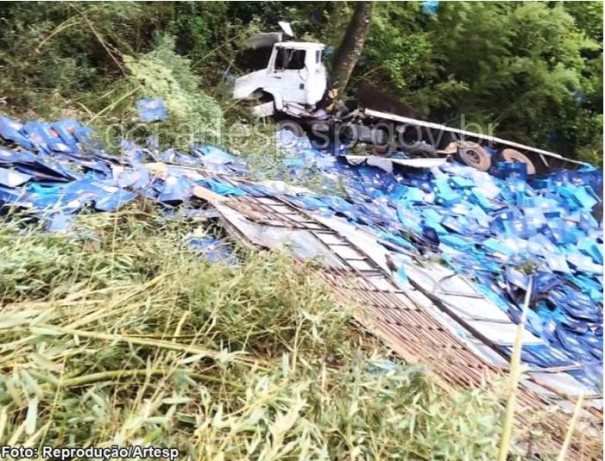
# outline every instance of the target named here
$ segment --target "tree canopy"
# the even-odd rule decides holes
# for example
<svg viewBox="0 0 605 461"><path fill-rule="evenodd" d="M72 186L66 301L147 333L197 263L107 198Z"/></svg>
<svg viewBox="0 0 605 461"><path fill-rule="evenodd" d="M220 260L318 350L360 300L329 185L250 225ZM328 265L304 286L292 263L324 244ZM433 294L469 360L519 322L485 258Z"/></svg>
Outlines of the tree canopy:
<svg viewBox="0 0 605 461"><path fill-rule="evenodd" d="M602 4L598 2L440 2L433 14L419 2L377 2L374 6L369 33L347 90L351 95L362 83L370 83L386 90L433 121L454 123L463 115L466 121L493 126L502 137L556 150L562 154L601 163L602 159ZM229 78L248 71L239 51L243 40L255 31L277 31L277 20L289 20L301 39L321 41L337 51L354 10L354 3L310 2L47 3L11 2L0 4L0 111L14 113L28 112L42 116L67 110L93 116L119 98L134 68L140 70L155 48L165 46L164 36L174 37L172 53L183 56L202 93L218 100L229 118ZM164 59L165 65L183 61ZM167 70L177 77L179 69Z"/></svg>

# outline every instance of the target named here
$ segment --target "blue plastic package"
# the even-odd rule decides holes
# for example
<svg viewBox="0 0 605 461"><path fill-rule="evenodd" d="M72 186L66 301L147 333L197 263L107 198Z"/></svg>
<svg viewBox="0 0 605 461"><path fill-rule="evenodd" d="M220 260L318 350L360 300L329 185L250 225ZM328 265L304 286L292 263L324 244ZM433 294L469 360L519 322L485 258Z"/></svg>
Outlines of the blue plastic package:
<svg viewBox="0 0 605 461"><path fill-rule="evenodd" d="M32 176L27 174L21 173L15 170L11 170L3 168L0 168L0 185L7 187L12 188L19 186L26 182L32 178Z"/></svg>
<svg viewBox="0 0 605 461"><path fill-rule="evenodd" d="M142 122L148 122L161 121L167 119L167 112L165 103L163 99L157 98L153 98L149 99L142 99L137 101L136 104L138 112L139 120Z"/></svg>
<svg viewBox="0 0 605 461"><path fill-rule="evenodd" d="M7 141L13 142L26 149L31 149L34 147L32 142L19 131L24 127L22 123L16 120L8 118L9 117L0 116L0 137Z"/></svg>

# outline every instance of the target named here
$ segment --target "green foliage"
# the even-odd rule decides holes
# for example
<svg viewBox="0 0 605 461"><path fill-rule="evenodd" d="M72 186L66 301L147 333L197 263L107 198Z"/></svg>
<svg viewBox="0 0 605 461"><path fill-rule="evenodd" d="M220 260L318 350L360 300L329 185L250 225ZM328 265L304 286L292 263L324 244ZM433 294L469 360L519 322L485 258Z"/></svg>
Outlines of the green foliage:
<svg viewBox="0 0 605 461"><path fill-rule="evenodd" d="M166 102L171 124L178 126L186 123L188 128L210 129L219 129L223 124L222 112L219 105L199 88L198 79L190 69L190 61L174 52L174 38L165 35L160 40L156 48L150 52L138 58L124 56L124 62L130 73L129 80L137 90L137 95L141 97L156 97L163 98Z"/></svg>
<svg viewBox="0 0 605 461"><path fill-rule="evenodd" d="M176 38L176 53L190 58L192 68L200 78L203 85L208 86L214 86L222 81L225 67L233 65L236 55L236 51L242 40L248 35L253 24L244 24L240 17L232 12L235 6L227 2L174 2L173 18L168 27L168 32Z"/></svg>
<svg viewBox="0 0 605 461"><path fill-rule="evenodd" d="M559 107L573 103L573 93L581 89L580 82L583 66L582 51L599 45L586 39L584 35L574 29L573 18L560 6L550 7L545 3L499 4L478 3L474 4L462 4L456 8L445 6L439 24L439 29L434 29L440 52L448 62L446 69L455 79L468 82L469 90L458 102L457 110L484 125L488 123L496 124L501 135L527 142L544 142L548 133L555 127L545 115L551 113ZM456 115L450 110L446 114L451 117Z"/></svg>
<svg viewBox="0 0 605 461"><path fill-rule="evenodd" d="M149 31L162 22L163 7L147 8L142 4L127 2L93 3L72 3L68 2L42 3L33 2L21 3L0 4L0 96L8 107L8 113L17 114L27 110L42 115L55 116L67 109L74 111L82 108L77 101L83 95L96 92L110 81L123 75L120 53L137 53L149 44Z"/></svg>
<svg viewBox="0 0 605 461"><path fill-rule="evenodd" d="M242 75L247 69L239 47L252 31L275 31L279 20L289 20L301 39L320 41L337 49L352 12L351 2L183 2L146 4L121 2L55 3L14 2L0 4L0 111L17 115L54 117L65 114L106 123L112 118L124 119L133 103L132 82L145 87L148 93L169 95L176 119L187 123L199 115L204 121L217 115L216 106L204 94L217 99L230 122L242 118L241 112L230 100L231 87L224 74ZM420 110L429 120L454 122L463 114L466 121L494 127L497 135L558 151L562 154L600 161L602 156L602 5L598 2L441 2L435 16L424 15L419 2L380 2L375 5L373 20L363 55L352 78L349 93L362 83L370 82ZM164 39L157 37L175 36L174 47ZM180 69L189 68L182 78ZM133 80L130 70L138 74Z"/></svg>
<svg viewBox="0 0 605 461"><path fill-rule="evenodd" d="M359 78L364 82L368 81L379 87L384 80L389 81L396 94L409 96L423 84L419 79L425 77L426 71L431 72L432 65L429 60L432 48L428 34L422 30L418 23L421 18L419 3L405 3L400 4L387 2L377 4L366 46L366 52L369 62Z"/></svg>
<svg viewBox="0 0 605 461"><path fill-rule="evenodd" d="M602 14L600 6L589 2L580 2L576 5L539 3L471 2L441 3L436 17L428 18L421 13L417 3L386 3L378 4L366 49L369 64L357 73L358 82L369 81L384 88L386 79L391 90L405 102L421 110L427 117L439 121L451 121L463 114L467 122L477 123L485 128L491 123L500 136L544 147L548 145L566 155L593 155L601 150L602 70L601 60Z"/></svg>

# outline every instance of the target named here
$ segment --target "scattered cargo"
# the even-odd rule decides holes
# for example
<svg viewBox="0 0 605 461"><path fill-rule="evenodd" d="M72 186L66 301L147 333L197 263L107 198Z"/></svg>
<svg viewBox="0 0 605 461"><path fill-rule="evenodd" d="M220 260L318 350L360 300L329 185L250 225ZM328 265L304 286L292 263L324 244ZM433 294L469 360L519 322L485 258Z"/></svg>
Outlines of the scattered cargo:
<svg viewBox="0 0 605 461"><path fill-rule="evenodd" d="M499 162L490 174L450 161L426 164L372 166L372 158L351 158L345 148L337 155L312 148L307 138L294 139L289 131L278 132L278 140L288 154L283 161L288 177L299 177L313 169L326 193L313 192L278 181L250 182L245 160L211 146L194 146L189 154L170 149L161 153L123 140L120 157L111 155L91 142L90 130L74 120L24 123L0 116L0 135L6 147L0 147L0 206L27 210L45 222L50 231L66 231L74 224L73 215L82 210L113 211L141 196L153 200L168 210L179 204L192 214L214 215L202 205L210 201L233 233L262 246L275 247L287 242L299 257L321 256L336 267L344 257L312 233L315 225L348 236L353 251L383 255L370 269L356 268L390 274L397 285L420 291L445 317L450 329L490 364L505 367L530 276L534 278L531 307L524 336L523 361L531 367L533 383L566 395L583 393L597 400L602 384L603 286L603 230L591 212L601 203L595 191L602 188L602 172L587 166L574 171L566 170L546 176L529 176L524 163ZM290 221L293 228L304 224L299 233L263 229L220 203L228 197L253 215L256 206L261 220ZM235 262L226 245L205 236L190 236L190 246L213 260L224 259ZM341 185L345 196L332 194ZM299 217L308 212L308 223Z"/></svg>

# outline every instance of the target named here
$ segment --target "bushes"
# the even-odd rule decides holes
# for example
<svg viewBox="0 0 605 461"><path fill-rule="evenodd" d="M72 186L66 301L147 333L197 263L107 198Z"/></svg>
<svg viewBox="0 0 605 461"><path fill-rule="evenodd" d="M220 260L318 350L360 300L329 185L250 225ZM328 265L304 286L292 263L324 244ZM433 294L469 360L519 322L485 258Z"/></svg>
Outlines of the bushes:
<svg viewBox="0 0 605 461"><path fill-rule="evenodd" d="M161 6L151 9L135 3L43 3L31 2L27 4L19 3L7 3L0 6L0 98L5 100L7 112L13 116L29 111L29 116L56 116L68 106L72 111L85 109L89 102L85 96L84 100L85 106L79 105L83 96L105 91L107 83L123 75L119 58L122 52L140 52L140 30L150 30L152 24L157 23L163 12ZM89 110L95 110L94 104Z"/></svg>
<svg viewBox="0 0 605 461"><path fill-rule="evenodd" d="M277 30L277 20L288 19L302 39L317 40L337 49L350 15L350 5L327 2L299 3L260 2L254 3L155 3L151 5L124 2L80 3L10 3L0 5L0 111L15 115L54 117L66 113L107 125L131 115L133 85L145 89L135 94L164 95L170 102L175 124L166 133L180 127L184 136L194 130L194 139L209 123L220 124L222 119L208 93L222 101L225 114L235 119L241 115L233 109L226 74L240 76L248 70L237 49L252 30ZM501 136L552 149L572 157L601 158L602 76L602 10L598 2L536 3L476 2L442 3L434 16L426 16L417 2L385 2L377 4L364 53L354 74L350 90L353 95L356 84L371 82L391 93L436 121L452 121L464 113L465 121L496 125ZM176 40L162 38L156 50L157 38L172 34ZM193 122L196 127L185 129L179 125Z"/></svg>
<svg viewBox="0 0 605 461"><path fill-rule="evenodd" d="M189 60L175 53L174 48L174 38L169 36L163 36L154 50L138 58L125 57L124 62L131 74L128 78L140 97L159 97L165 99L170 117L170 123L178 126L184 124L194 127L209 127L215 129L222 126L223 122L221 109L217 102L205 94L198 86L198 78L191 72Z"/></svg>

